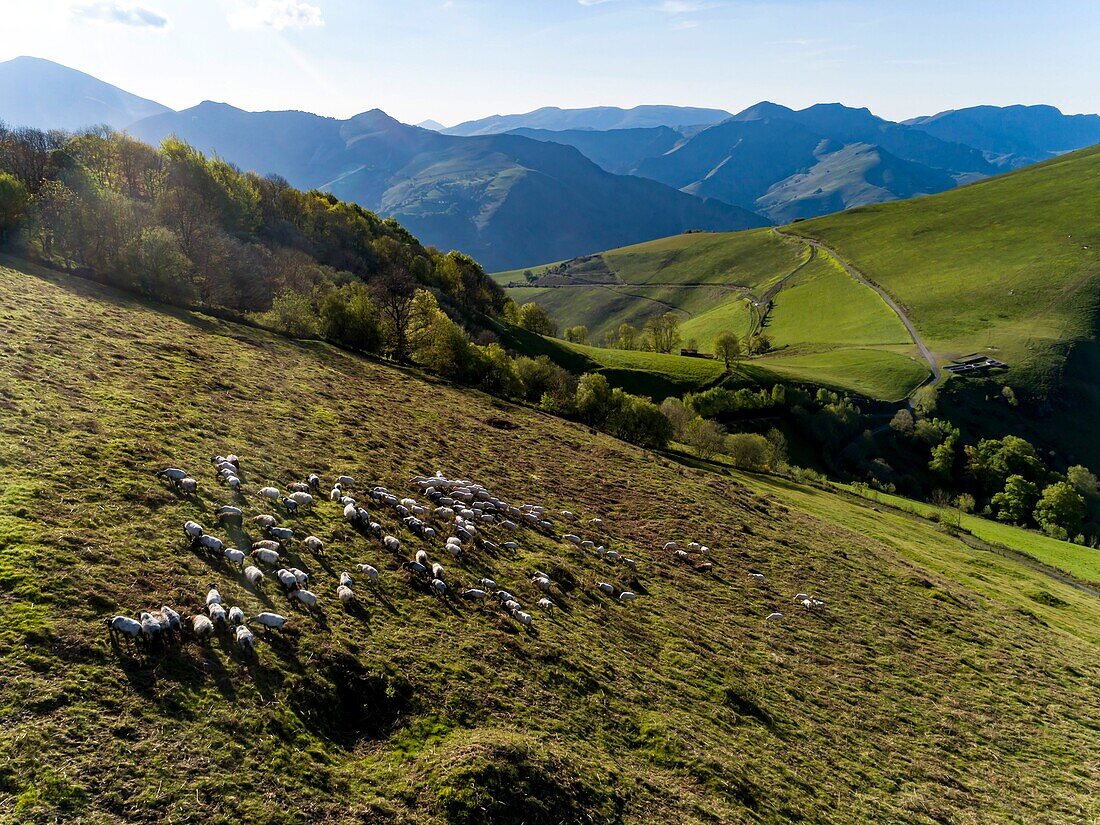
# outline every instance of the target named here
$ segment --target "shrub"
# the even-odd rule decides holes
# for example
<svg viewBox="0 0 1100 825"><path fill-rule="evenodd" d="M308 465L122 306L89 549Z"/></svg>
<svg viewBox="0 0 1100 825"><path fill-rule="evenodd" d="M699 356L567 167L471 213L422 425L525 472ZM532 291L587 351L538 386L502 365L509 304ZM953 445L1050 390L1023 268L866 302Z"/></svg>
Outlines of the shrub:
<svg viewBox="0 0 1100 825"><path fill-rule="evenodd" d="M735 467L751 470L763 470L772 466L772 449L768 439L761 435L749 433L737 433L726 436L724 448Z"/></svg>

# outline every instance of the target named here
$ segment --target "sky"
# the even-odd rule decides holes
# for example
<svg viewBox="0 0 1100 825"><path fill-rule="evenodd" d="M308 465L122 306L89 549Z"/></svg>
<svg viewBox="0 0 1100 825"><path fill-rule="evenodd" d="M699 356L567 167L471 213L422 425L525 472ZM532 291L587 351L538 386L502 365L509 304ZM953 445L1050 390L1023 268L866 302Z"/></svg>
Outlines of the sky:
<svg viewBox="0 0 1100 825"><path fill-rule="evenodd" d="M407 123L433 118L446 125L494 114L522 112L543 106L670 104L739 110L763 99L798 108L822 101L865 107L892 121L977 104L1050 103L1069 113L1100 111L1100 68L1095 42L1100 29L1100 4L1092 0L1060 0L1052 4L1026 0L603 0L1 0L0 5L0 61L26 54L53 60L179 110L210 99L253 110L298 109L341 118L376 107Z"/></svg>

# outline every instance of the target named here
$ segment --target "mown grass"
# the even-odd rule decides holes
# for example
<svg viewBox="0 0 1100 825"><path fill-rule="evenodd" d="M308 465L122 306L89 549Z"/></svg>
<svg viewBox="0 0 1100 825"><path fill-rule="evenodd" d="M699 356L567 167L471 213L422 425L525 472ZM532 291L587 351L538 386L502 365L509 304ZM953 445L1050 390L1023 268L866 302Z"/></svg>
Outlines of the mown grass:
<svg viewBox="0 0 1100 825"><path fill-rule="evenodd" d="M987 519L974 515L952 511L949 516L958 518L961 527L983 541L1005 546L1030 556L1043 563L1084 581L1100 587L1100 550L1055 539L1035 531ZM941 508L934 505L897 496L867 488L860 493L873 501L879 501L929 518L942 516ZM848 489L853 489L848 485L838 485Z"/></svg>
<svg viewBox="0 0 1100 825"><path fill-rule="evenodd" d="M976 552L950 536L815 489L689 467L539 413L313 343L295 342L194 314L156 309L96 285L58 275L0 269L0 696L6 735L0 742L0 819L16 822L706 822L1084 822L1098 817L1098 601L1012 560ZM408 476L437 470L481 480L502 496L605 517L605 528L583 532L639 560L637 580L551 537L524 532L516 553L479 551L447 566L456 588L488 573L532 602L531 569L549 569L568 590L556 594L564 609L525 631L476 604L438 601L409 585L375 541L348 530L329 501L288 522L327 541L323 558L292 548L291 558L309 570L324 610L315 617L290 609L270 584L254 595L230 568L193 553L181 542L180 523L236 499L213 482L208 456L232 450L241 455L250 515L260 484L347 471L405 494ZM142 655L110 647L102 618L167 602L193 612L213 582L229 603L287 611L295 632L260 644L257 662L245 662L226 641ZM359 587L361 609L344 613L333 596L338 573L364 560L383 570L377 588ZM695 536L715 548L713 575L697 574L659 549L667 538ZM169 462L195 470L201 491L186 499L156 481L152 471ZM602 578L638 591L631 606L606 600L593 585ZM793 608L798 589L821 595L828 608L812 615ZM763 621L777 607L788 615L778 624ZM763 587L747 577L751 568L767 574ZM409 554L422 544L399 532Z"/></svg>

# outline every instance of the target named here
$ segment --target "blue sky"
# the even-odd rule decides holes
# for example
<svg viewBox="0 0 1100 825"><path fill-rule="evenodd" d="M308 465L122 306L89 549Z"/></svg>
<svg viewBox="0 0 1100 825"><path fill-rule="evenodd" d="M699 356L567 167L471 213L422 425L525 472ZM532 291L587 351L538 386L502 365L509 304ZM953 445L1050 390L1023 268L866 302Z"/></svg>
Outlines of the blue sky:
<svg viewBox="0 0 1100 825"><path fill-rule="evenodd" d="M1100 67L1095 42L1100 29L1100 2L1065 0L1056 3L974 0L503 0L3 0L0 61L25 53L56 60L178 109L209 98L252 109L303 109L341 118L376 106L409 123L432 117L448 125L466 119L551 105L567 107L661 103L739 109L763 99L798 107L825 101L866 107L892 120L980 103L1053 103L1068 112L1100 111Z"/></svg>

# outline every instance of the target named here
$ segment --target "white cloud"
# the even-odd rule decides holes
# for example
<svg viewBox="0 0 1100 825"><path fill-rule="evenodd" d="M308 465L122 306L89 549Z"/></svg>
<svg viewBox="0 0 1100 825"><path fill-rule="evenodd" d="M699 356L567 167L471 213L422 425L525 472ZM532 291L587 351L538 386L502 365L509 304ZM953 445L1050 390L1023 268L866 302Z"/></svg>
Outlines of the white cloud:
<svg viewBox="0 0 1100 825"><path fill-rule="evenodd" d="M718 4L714 2L706 2L703 0L663 0L653 8L658 11L670 14L685 14L692 13L714 8Z"/></svg>
<svg viewBox="0 0 1100 825"><path fill-rule="evenodd" d="M138 27L145 27L162 29L167 27L169 23L168 18L156 11L140 6L130 6L115 2L92 2L72 6L71 11L75 17L89 20Z"/></svg>
<svg viewBox="0 0 1100 825"><path fill-rule="evenodd" d="M238 9L229 14L228 21L233 28L244 29L271 28L278 30L323 26L325 22L320 8L302 0L256 0L255 4Z"/></svg>
<svg viewBox="0 0 1100 825"><path fill-rule="evenodd" d="M602 4L607 2L611 2L614 0L576 0L581 5L586 6L590 6Z"/></svg>

